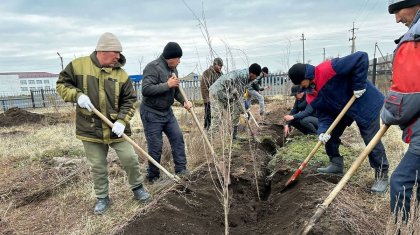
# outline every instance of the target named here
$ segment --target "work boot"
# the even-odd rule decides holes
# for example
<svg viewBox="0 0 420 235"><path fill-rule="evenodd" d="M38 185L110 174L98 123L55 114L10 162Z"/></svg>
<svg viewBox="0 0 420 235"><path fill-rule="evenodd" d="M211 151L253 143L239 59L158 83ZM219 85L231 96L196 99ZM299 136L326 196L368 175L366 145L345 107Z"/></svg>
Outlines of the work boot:
<svg viewBox="0 0 420 235"><path fill-rule="evenodd" d="M142 185L132 190L134 195L134 197L135 199L140 201L141 202L146 202L150 200L151 198L150 194L147 192L145 190Z"/></svg>
<svg viewBox="0 0 420 235"><path fill-rule="evenodd" d="M190 172L188 169L184 169L180 171L175 174L181 178L188 178L190 176Z"/></svg>
<svg viewBox="0 0 420 235"><path fill-rule="evenodd" d="M332 164L329 165L329 166L322 168L317 168L317 172L319 173L328 174L333 174L342 175L343 173L343 167L341 166L342 167Z"/></svg>
<svg viewBox="0 0 420 235"><path fill-rule="evenodd" d="M109 208L110 204L110 199L108 196L104 198L97 198L96 205L95 203L94 213L98 215L101 215Z"/></svg>
<svg viewBox="0 0 420 235"><path fill-rule="evenodd" d="M386 192L388 185L388 172L386 171L379 172L381 171L379 171L375 171L375 181L371 188L371 192L377 194L382 194Z"/></svg>

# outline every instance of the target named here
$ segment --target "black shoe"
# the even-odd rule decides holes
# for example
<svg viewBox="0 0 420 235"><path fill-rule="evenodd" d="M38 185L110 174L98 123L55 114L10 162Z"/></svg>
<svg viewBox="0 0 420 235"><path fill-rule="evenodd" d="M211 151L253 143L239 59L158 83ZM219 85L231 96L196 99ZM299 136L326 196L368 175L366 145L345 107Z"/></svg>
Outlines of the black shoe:
<svg viewBox="0 0 420 235"><path fill-rule="evenodd" d="M97 198L96 205L95 203L94 213L100 215L102 214L109 208L110 204L110 199L108 196L104 198Z"/></svg>
<svg viewBox="0 0 420 235"><path fill-rule="evenodd" d="M146 202L150 200L151 198L150 194L144 190L143 186L140 186L134 189L133 190L134 197L135 199L140 201L141 202Z"/></svg>
<svg viewBox="0 0 420 235"><path fill-rule="evenodd" d="M151 177L148 175L147 174L146 179L149 184L153 184L155 182L159 180L160 176L153 176Z"/></svg>

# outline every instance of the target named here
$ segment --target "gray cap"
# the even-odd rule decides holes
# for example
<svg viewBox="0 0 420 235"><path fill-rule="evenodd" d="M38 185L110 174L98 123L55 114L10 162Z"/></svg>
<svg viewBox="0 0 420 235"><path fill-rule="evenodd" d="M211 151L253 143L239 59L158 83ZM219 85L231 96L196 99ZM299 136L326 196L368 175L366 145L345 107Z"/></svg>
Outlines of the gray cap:
<svg viewBox="0 0 420 235"><path fill-rule="evenodd" d="M107 32L103 34L102 34L98 41L95 51L113 51L122 52L122 46L120 42L117 37L114 34Z"/></svg>
<svg viewBox="0 0 420 235"><path fill-rule="evenodd" d="M297 94L302 92L302 91L299 85L293 85L291 88L291 92L290 96L295 96Z"/></svg>
<svg viewBox="0 0 420 235"><path fill-rule="evenodd" d="M220 58L218 57L214 59L213 64L214 65L224 66L223 65L223 60Z"/></svg>

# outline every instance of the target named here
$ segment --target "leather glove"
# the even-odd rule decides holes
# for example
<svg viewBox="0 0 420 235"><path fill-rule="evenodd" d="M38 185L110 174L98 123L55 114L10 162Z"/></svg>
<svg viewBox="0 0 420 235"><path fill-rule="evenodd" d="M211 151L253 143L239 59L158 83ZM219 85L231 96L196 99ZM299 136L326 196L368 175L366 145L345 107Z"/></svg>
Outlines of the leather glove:
<svg viewBox="0 0 420 235"><path fill-rule="evenodd" d="M320 141L325 144L326 143L328 142L331 137L331 135L326 133L321 133L319 136L319 141Z"/></svg>
<svg viewBox="0 0 420 235"><path fill-rule="evenodd" d="M355 97L358 98L362 96L366 90L367 89L364 89L360 90L355 90L354 93Z"/></svg>
<svg viewBox="0 0 420 235"><path fill-rule="evenodd" d="M83 94L81 95L80 95L77 101L78 105L82 108L88 109L88 111L92 111L93 104L91 103L90 99L87 95Z"/></svg>
<svg viewBox="0 0 420 235"><path fill-rule="evenodd" d="M120 124L122 123L115 121L112 130L113 134L114 133L119 137L121 137L124 132L125 126L126 125Z"/></svg>

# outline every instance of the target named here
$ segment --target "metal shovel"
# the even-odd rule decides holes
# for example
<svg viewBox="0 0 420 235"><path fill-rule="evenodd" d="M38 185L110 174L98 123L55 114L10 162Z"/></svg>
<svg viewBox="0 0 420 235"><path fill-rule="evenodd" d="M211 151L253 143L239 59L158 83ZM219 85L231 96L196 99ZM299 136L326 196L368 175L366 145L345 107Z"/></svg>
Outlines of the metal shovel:
<svg viewBox="0 0 420 235"><path fill-rule="evenodd" d="M318 208L315 213L311 218L306 224L303 230L302 234L307 234L311 231L313 227L319 220L321 216L326 210L329 205L350 179L366 158L373 149L377 144L388 129L390 127L387 125L383 125L366 147L362 153L358 156L349 169L343 177L322 204L317 206Z"/></svg>
<svg viewBox="0 0 420 235"><path fill-rule="evenodd" d="M289 179L281 190L281 192L285 191L288 187L295 183L302 171L306 166L310 159L311 159L322 144L322 141L319 141L306 158L295 172ZM353 95L331 125L327 130L325 133L330 134L336 126L341 120L342 118L357 98Z"/></svg>

